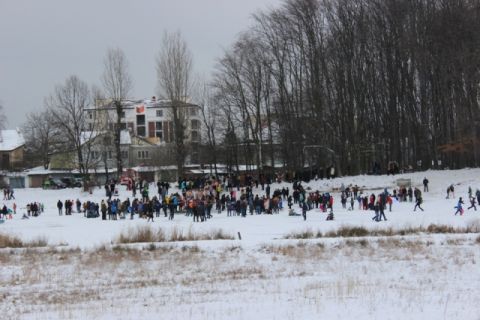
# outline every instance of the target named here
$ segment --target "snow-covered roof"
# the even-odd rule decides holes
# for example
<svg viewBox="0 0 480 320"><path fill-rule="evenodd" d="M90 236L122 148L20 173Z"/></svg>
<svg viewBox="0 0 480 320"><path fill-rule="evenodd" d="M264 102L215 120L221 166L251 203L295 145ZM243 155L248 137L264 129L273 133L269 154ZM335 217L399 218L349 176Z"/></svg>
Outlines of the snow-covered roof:
<svg viewBox="0 0 480 320"><path fill-rule="evenodd" d="M78 169L68 170L58 170L46 169L42 166L38 166L30 169L25 170L24 173L27 175L38 175L59 174L80 174L79 170ZM97 173L105 173L105 170L106 171L104 167L98 167L96 170L92 168L89 169L89 173L92 174L96 172ZM109 168L108 170L110 174L111 173L117 172L117 168Z"/></svg>
<svg viewBox="0 0 480 320"><path fill-rule="evenodd" d="M204 173L203 170L199 169L191 169L190 171L189 169L190 173L197 174L202 174Z"/></svg>
<svg viewBox="0 0 480 320"><path fill-rule="evenodd" d="M137 172L150 172L168 170L175 170L178 168L174 165L169 165L171 166L137 166L129 168Z"/></svg>
<svg viewBox="0 0 480 320"><path fill-rule="evenodd" d="M155 99L148 98L144 99L126 99L122 100L122 107L125 109L132 109L138 106L144 105L147 108L168 108L172 106L172 101L167 99ZM113 109L115 108L111 101L106 99L100 107L93 105L85 107L85 110L97 110L101 108L106 109ZM191 98L187 98L185 102L186 106L191 107L198 107L198 105L193 102Z"/></svg>
<svg viewBox="0 0 480 320"><path fill-rule="evenodd" d="M16 149L24 145L25 141L22 134L17 130L0 130L0 151L11 151Z"/></svg>
<svg viewBox="0 0 480 320"><path fill-rule="evenodd" d="M54 174L67 173L70 171L66 170L56 170L46 169L42 166L38 166L24 171L29 175L39 175Z"/></svg>

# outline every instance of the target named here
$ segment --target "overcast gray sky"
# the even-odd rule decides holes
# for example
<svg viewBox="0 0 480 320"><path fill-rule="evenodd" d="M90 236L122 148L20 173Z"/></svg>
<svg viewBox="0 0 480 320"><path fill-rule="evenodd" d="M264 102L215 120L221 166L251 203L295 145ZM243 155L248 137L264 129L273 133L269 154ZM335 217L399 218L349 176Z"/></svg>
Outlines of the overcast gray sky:
<svg viewBox="0 0 480 320"><path fill-rule="evenodd" d="M195 71L206 76L212 71L216 58L220 57L224 48L232 44L237 34L245 29L252 23L251 14L259 10L279 5L281 0L82 0L75 1L64 0L0 0L0 98L8 121L7 128L13 128L22 124L27 113L43 106L44 97L52 92L56 84L60 84L70 75L75 74L88 83L100 85L100 78L103 68L103 58L108 47L119 47L123 49L129 61L130 69L134 82L134 98L150 97L155 94L156 82L154 58L159 50L163 32L180 30L193 54Z"/></svg>

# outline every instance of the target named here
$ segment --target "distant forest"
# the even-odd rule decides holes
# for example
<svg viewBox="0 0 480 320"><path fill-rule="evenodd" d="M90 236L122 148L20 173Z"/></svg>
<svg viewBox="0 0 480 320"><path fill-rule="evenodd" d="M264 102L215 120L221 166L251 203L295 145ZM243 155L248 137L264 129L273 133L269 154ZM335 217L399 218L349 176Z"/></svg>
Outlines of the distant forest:
<svg viewBox="0 0 480 320"><path fill-rule="evenodd" d="M243 162L266 166L282 159L288 169L301 170L305 164L326 167L334 164L343 175L370 171L376 161L384 172L392 160L401 168L427 169L439 166L454 168L480 165L480 117L479 113L480 57L480 0L285 0L281 6L255 14L252 25L242 33L219 61L213 80L214 96L224 130L220 143L227 162L233 163L240 154ZM218 143L209 138L208 142L215 148Z"/></svg>

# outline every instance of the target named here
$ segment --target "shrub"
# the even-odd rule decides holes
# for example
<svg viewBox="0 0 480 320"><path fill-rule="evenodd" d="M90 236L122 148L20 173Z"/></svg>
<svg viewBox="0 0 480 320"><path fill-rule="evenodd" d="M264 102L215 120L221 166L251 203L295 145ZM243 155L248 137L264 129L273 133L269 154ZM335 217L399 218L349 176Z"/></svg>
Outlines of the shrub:
<svg viewBox="0 0 480 320"><path fill-rule="evenodd" d="M139 226L135 229L129 228L127 232L122 232L114 242L119 244L136 243L172 242L207 240L234 240L233 236L225 233L222 229L218 229L205 233L194 233L191 227L185 235L182 230L176 227L172 228L171 232L167 237L163 229L154 230L151 226Z"/></svg>
<svg viewBox="0 0 480 320"><path fill-rule="evenodd" d="M137 226L135 229L131 228L128 229L127 233L123 232L120 234L117 242L123 244L127 243L150 242L155 242L155 234L150 226Z"/></svg>
<svg viewBox="0 0 480 320"><path fill-rule="evenodd" d="M218 229L213 231L212 231L210 235L211 235L211 239L209 240L234 240L234 238L232 235L226 234L222 229Z"/></svg>
<svg viewBox="0 0 480 320"><path fill-rule="evenodd" d="M463 233L464 230L456 229L454 227L445 225L441 225L431 224L426 228L427 233L431 233L435 234L442 233Z"/></svg>
<svg viewBox="0 0 480 320"><path fill-rule="evenodd" d="M447 234L470 233L480 233L480 220L476 220L469 223L466 228L461 228L445 225L430 224L427 228L421 227L408 227L396 230L391 228L381 229L374 229L370 230L361 226L343 226L336 230L329 231L323 234L319 231L315 233L310 230L307 230L295 233L291 233L285 236L286 239L306 239L327 237L334 238L341 237L345 238L354 237L365 237L370 236L374 237L385 236L398 236L413 235L422 233L433 234Z"/></svg>
<svg viewBox="0 0 480 320"><path fill-rule="evenodd" d="M349 227L345 226L338 229L336 237L363 237L368 236L370 232L366 228L362 227Z"/></svg>
<svg viewBox="0 0 480 320"><path fill-rule="evenodd" d="M6 247L14 248L18 248L23 247L23 242L17 237L10 235L0 234L0 248L8 248Z"/></svg>
<svg viewBox="0 0 480 320"><path fill-rule="evenodd" d="M470 221L467 226L467 232L470 233L480 233L480 219L475 219L477 220Z"/></svg>
<svg viewBox="0 0 480 320"><path fill-rule="evenodd" d="M0 248L24 248L41 247L45 247L49 244L46 238L42 237L37 238L30 241L24 241L19 238L16 236L5 234L0 234Z"/></svg>

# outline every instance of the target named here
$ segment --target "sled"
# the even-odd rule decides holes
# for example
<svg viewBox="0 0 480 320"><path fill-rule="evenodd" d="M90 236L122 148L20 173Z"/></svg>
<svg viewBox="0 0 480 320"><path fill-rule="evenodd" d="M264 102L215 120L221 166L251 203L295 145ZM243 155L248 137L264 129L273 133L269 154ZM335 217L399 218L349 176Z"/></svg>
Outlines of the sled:
<svg viewBox="0 0 480 320"><path fill-rule="evenodd" d="M288 214L290 216L302 216L294 211L294 210L290 210Z"/></svg>

